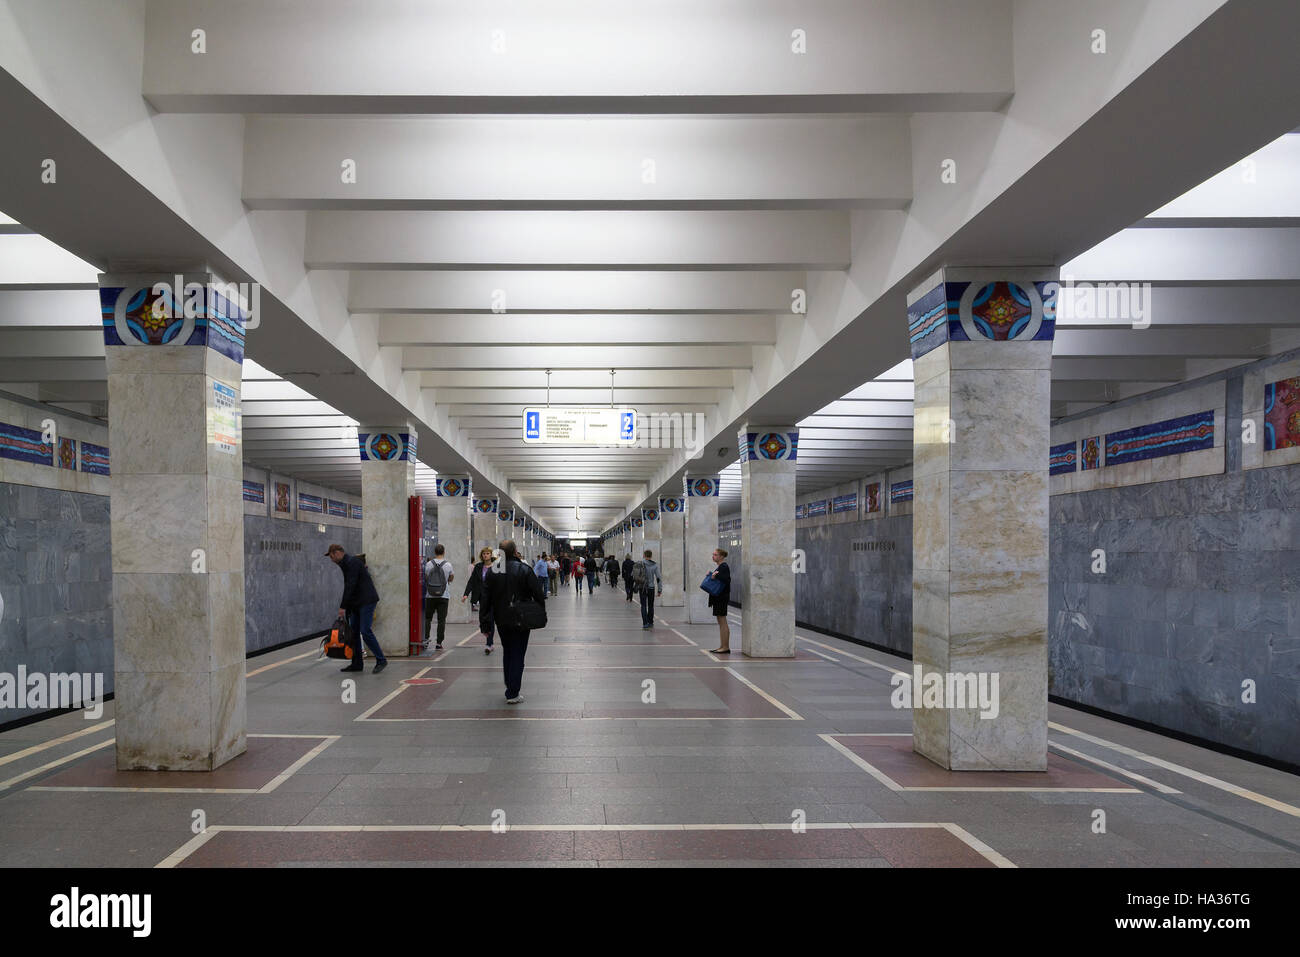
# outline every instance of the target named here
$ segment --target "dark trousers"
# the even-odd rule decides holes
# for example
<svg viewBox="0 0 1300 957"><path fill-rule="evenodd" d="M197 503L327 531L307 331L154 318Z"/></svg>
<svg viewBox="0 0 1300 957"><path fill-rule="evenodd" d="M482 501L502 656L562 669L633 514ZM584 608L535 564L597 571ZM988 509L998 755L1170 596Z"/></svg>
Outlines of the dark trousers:
<svg viewBox="0 0 1300 957"><path fill-rule="evenodd" d="M444 642L446 620L448 615L449 601L448 597L436 598L426 596L424 600L424 614L425 618L424 643L428 646L432 621L436 614L438 624L436 635L436 642L439 646Z"/></svg>
<svg viewBox="0 0 1300 957"><path fill-rule="evenodd" d="M640 601L643 626L652 624L654 619L654 605L655 593L651 587L648 585L641 588L640 595Z"/></svg>
<svg viewBox="0 0 1300 957"><path fill-rule="evenodd" d="M487 602L480 603L479 614L479 623L480 631L485 635L487 647L492 647L494 639L494 613L491 604Z"/></svg>
<svg viewBox="0 0 1300 957"><path fill-rule="evenodd" d="M502 657L506 698L513 698L519 695L521 687L530 632L526 630L522 631L500 627L500 634L503 651Z"/></svg>
<svg viewBox="0 0 1300 957"><path fill-rule="evenodd" d="M387 661L373 632L372 625L376 603L371 603L348 611L348 619L354 642L352 664L360 667L363 659L362 648L362 640L371 651L378 663Z"/></svg>
<svg viewBox="0 0 1300 957"><path fill-rule="evenodd" d="M634 584L632 579L629 575L624 581L627 600L631 602L633 592Z"/></svg>
<svg viewBox="0 0 1300 957"><path fill-rule="evenodd" d="M587 589L589 594L591 594L593 589L593 583L595 580L596 576L594 571L589 571L586 575Z"/></svg>

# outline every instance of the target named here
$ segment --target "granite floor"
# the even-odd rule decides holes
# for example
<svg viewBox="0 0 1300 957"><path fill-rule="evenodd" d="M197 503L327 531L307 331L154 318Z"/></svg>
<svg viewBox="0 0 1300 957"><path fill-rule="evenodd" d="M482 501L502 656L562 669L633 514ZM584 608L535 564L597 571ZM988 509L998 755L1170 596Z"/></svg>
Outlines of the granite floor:
<svg viewBox="0 0 1300 957"><path fill-rule="evenodd" d="M490 658L469 625L448 626L447 650L429 658L395 659L382 675L345 676L307 644L248 661L249 752L213 773L118 773L112 765L112 703L97 722L69 714L0 734L0 864L10 866L737 866L991 867L1300 866L1300 778L1053 705L1049 770L1041 774L950 774L911 754L911 715L889 705L890 675L911 663L818 634L801 632L795 659L762 662L707 653L717 642L716 627L684 624L683 609L661 608L654 630L642 631L637 608L606 587L591 596L567 589L549 603L550 626L531 638L521 706L505 706L498 648ZM344 702L343 680L356 677L356 703ZM732 621L732 647L740 649L738 615Z"/></svg>

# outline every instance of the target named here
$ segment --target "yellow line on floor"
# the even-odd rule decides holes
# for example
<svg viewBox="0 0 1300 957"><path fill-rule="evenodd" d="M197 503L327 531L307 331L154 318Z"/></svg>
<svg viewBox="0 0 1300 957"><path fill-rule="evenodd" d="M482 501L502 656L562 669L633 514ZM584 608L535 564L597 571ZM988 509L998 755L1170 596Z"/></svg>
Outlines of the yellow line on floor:
<svg viewBox="0 0 1300 957"><path fill-rule="evenodd" d="M1289 815L1300 818L1300 808L1183 766L1153 756L1129 747L1081 732L1050 721L1049 728L1080 738L1184 776Z"/></svg>
<svg viewBox="0 0 1300 957"><path fill-rule="evenodd" d="M110 739L43 765L0 783L0 791L6 790L13 785L64 764L113 744L116 739Z"/></svg>
<svg viewBox="0 0 1300 957"><path fill-rule="evenodd" d="M319 656L321 652L317 649L288 658L262 667L246 673L246 677L251 677L297 660L313 656Z"/></svg>
<svg viewBox="0 0 1300 957"><path fill-rule="evenodd" d="M66 742L103 729L113 726L115 719L108 720L89 726L79 731L73 732L37 745L32 746L0 758L0 766L20 760L26 757Z"/></svg>

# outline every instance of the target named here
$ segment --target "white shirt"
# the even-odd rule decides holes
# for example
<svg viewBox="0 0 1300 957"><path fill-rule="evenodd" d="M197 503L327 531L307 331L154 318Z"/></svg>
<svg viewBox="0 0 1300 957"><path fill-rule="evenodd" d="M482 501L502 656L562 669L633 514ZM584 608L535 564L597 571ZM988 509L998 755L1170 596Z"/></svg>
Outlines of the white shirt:
<svg viewBox="0 0 1300 957"><path fill-rule="evenodd" d="M429 593L429 597L438 598L449 597L449 589L453 573L451 563L445 559L442 559L443 572L447 582L441 595L436 595ZM431 557L427 561L424 567L424 572L426 580L429 572L434 568L435 562Z"/></svg>

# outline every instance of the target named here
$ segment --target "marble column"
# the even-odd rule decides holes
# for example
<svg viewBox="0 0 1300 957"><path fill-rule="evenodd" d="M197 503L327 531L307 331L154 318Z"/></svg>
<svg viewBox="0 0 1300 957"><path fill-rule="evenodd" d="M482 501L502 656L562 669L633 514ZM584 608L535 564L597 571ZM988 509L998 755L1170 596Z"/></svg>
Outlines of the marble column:
<svg viewBox="0 0 1300 957"><path fill-rule="evenodd" d="M665 607L683 607L685 603L684 581L685 541L685 495L672 496L662 496L658 498L660 517L662 555L659 560L663 579L663 597L658 603Z"/></svg>
<svg viewBox="0 0 1300 957"><path fill-rule="evenodd" d="M475 562L483 547L491 548L495 553L499 545L500 539L497 533L497 520L498 498L474 498L471 514L473 553Z"/></svg>
<svg viewBox="0 0 1300 957"><path fill-rule="evenodd" d="M741 453L743 590L741 651L748 657L793 657L795 648L793 551L795 547L795 502L798 431L794 425L744 425L737 438Z"/></svg>
<svg viewBox="0 0 1300 957"><path fill-rule="evenodd" d="M641 524L637 547L634 551L634 562L643 559L645 550L650 550L655 561L661 563L662 558L660 518L657 506L641 509Z"/></svg>
<svg viewBox="0 0 1300 957"><path fill-rule="evenodd" d="M714 617L708 604L709 594L699 587L705 576L716 568L710 556L718 546L718 510L720 483L718 475L688 476L685 481L686 503L685 527L686 551L686 576L685 581L686 603L690 623L714 623Z"/></svg>
<svg viewBox="0 0 1300 957"><path fill-rule="evenodd" d="M176 275L100 275L100 291L109 401L110 488L116 763L119 770L213 770L246 750L245 625L242 464L239 418L245 317L206 273Z"/></svg>
<svg viewBox="0 0 1300 957"><path fill-rule="evenodd" d="M452 564L457 580L451 585L447 621L453 623L469 622L469 605L458 600L473 566L472 550L470 542L470 513L471 479L467 476L440 476L435 481L435 497L438 525L438 543L445 547L444 558Z"/></svg>
<svg viewBox="0 0 1300 957"><path fill-rule="evenodd" d="M1050 368L1057 288L1054 269L943 269L907 297L915 379L913 636L914 668L921 671L921 688L937 673L946 689L952 676L972 676L991 692L997 688L996 711L940 695L913 701L913 750L952 770L1045 770L1047 758L1047 654Z"/></svg>
<svg viewBox="0 0 1300 957"><path fill-rule="evenodd" d="M366 556L366 564L380 598L374 614L373 631L386 656L404 656L409 653L410 635L409 498L415 494L416 432L409 423L358 426L358 441L361 464L363 516L362 551Z"/></svg>

